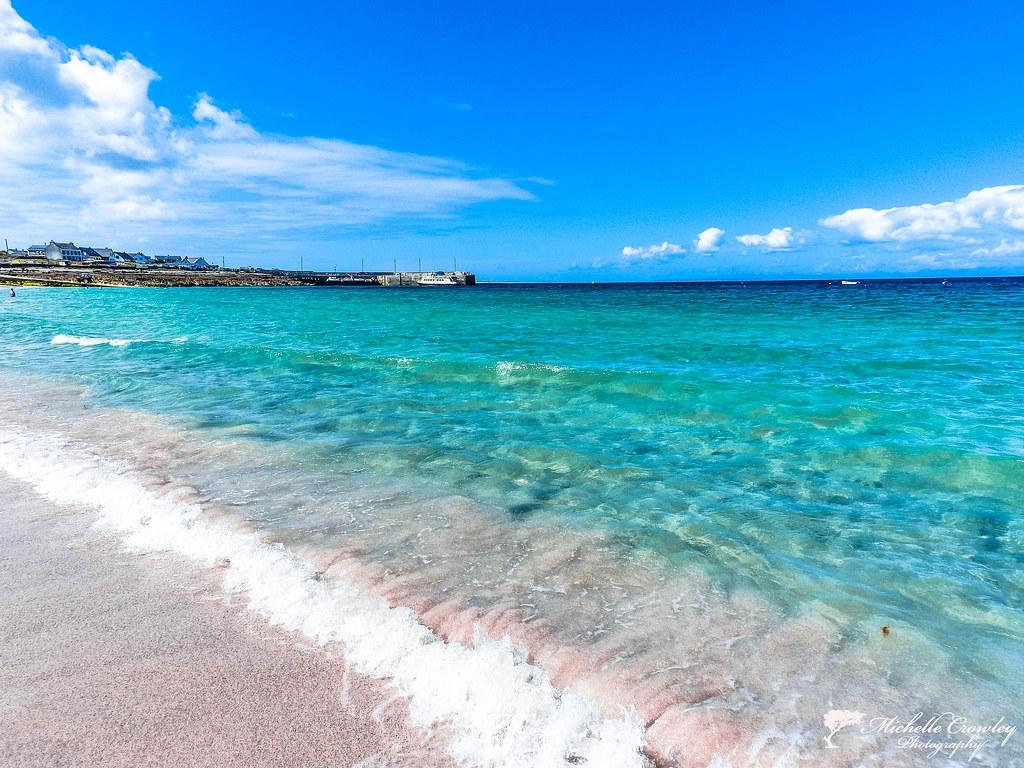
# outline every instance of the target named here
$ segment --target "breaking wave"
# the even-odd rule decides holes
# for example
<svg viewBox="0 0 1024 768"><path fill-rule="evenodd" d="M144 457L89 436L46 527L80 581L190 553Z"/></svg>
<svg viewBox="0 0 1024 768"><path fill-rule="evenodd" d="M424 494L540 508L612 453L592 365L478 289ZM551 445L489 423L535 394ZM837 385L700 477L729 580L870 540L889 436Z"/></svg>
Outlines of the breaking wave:
<svg viewBox="0 0 1024 768"><path fill-rule="evenodd" d="M635 712L624 710L618 719L603 718L594 703L574 692L556 689L546 671L528 662L526 652L506 639L497 641L478 633L473 644L445 642L423 625L411 609L390 606L382 599L343 581L325 579L311 564L282 545L266 543L255 534L206 517L200 505L183 499L180 493L150 491L128 466L115 464L71 443L59 433L8 426L0 429L0 470L33 486L44 498L57 503L84 506L96 512L96 528L123 541L130 549L143 552L173 551L205 567L221 566L225 592L244 596L250 609L285 629L299 631L322 645L342 643L346 659L366 674L390 680L409 700L412 723L423 726L446 722L452 730L451 755L465 765L558 767L584 763L592 768L630 768L650 765L643 753L644 728Z"/></svg>
<svg viewBox="0 0 1024 768"><path fill-rule="evenodd" d="M54 345L75 345L87 347L106 345L113 347L125 347L138 340L126 339L118 339L95 337L85 337L62 334L57 334L52 338L50 343Z"/></svg>

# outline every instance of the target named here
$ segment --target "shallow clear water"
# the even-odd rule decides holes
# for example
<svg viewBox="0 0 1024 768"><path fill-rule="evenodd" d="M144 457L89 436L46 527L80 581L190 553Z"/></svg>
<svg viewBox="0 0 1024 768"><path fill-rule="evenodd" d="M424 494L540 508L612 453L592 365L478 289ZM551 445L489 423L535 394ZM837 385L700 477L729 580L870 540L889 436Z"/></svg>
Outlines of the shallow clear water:
<svg viewBox="0 0 1024 768"><path fill-rule="evenodd" d="M220 445L218 452L175 465L196 487L290 547L358 548L363 559L393 573L422 578L402 595L412 604L437 605L441 593L490 607L537 589L509 590L510 567L528 561L534 575L578 573L579 600L550 603L543 590L524 608L583 645L596 624L585 608L586 589L629 582L616 611L644 616L619 642L657 646L644 632L665 634L638 606L676 576L702 580L711 593L757 599L749 624L817 615L842 638L865 636L886 622L942 655L946 674L967 687L984 683L1011 696L1020 691L1024 610L1024 280L723 285L487 286L455 290L262 289L84 290L20 289L17 299L0 304L0 354L7 370L83 383L93 404L164 416L196 442ZM538 566L539 541L552 536L598 542L584 565ZM408 535L398 549L389 533L413 509L446 509L447 532L432 539ZM475 548L451 534L452 525L473 531L482 544ZM666 658L688 642L681 636L657 652ZM725 613L742 631L744 610L734 607Z"/></svg>

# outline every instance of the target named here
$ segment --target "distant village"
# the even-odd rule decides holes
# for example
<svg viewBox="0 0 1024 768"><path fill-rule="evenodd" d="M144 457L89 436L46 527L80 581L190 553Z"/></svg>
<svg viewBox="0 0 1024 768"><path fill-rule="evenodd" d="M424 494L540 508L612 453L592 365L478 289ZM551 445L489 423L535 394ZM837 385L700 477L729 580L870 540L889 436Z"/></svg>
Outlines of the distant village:
<svg viewBox="0 0 1024 768"><path fill-rule="evenodd" d="M246 286L401 287L476 285L476 277L473 273L456 271L448 272L397 271L391 272L329 272L250 267L227 267L213 263L202 257L158 256L85 246L51 240L44 245L33 245L27 249L8 248L0 251L0 284L16 286L153 287Z"/></svg>
<svg viewBox="0 0 1024 768"><path fill-rule="evenodd" d="M117 267L175 269L195 271L212 270L220 270L221 266L208 262L204 257L162 256L150 256L140 252L132 253L105 248L78 246L72 242L57 242L52 240L44 245L32 245L27 250L9 249L0 256L1 261L14 265L37 266L46 266L63 262L71 266L92 267Z"/></svg>

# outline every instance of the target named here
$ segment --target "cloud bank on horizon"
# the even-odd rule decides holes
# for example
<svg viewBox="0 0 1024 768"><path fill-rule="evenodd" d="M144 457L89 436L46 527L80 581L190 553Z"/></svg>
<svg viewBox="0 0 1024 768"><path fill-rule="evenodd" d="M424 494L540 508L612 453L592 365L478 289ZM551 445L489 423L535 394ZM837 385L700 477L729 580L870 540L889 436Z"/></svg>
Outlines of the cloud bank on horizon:
<svg viewBox="0 0 1024 768"><path fill-rule="evenodd" d="M835 244L842 247L884 246L890 258L888 267L894 271L910 272L925 269L968 269L1015 266L1024 255L1024 237L1013 235L1024 232L1024 185L1002 185L975 190L953 201L892 207L884 209L857 208L819 219L824 232L794 231L791 226L772 228L768 233L739 235L734 238L741 247L757 249L764 253L797 251L807 244L813 235L826 236L830 230L841 235ZM638 261L664 261L664 245L645 248L623 247L621 265L627 266ZM720 251L725 232L716 226L700 233L694 241L694 253L711 254ZM846 270L865 271L877 268L878 263L866 259L862 249L856 258L864 264L849 263Z"/></svg>
<svg viewBox="0 0 1024 768"><path fill-rule="evenodd" d="M663 264L686 254L687 250L681 245L665 240L658 244L654 244L647 246L624 246L620 252L620 264L626 266L641 263ZM693 252L700 254L711 254L719 249L725 231L717 227L709 227L698 234L693 242ZM602 260L594 263L597 266L604 266L608 264Z"/></svg>
<svg viewBox="0 0 1024 768"><path fill-rule="evenodd" d="M126 52L118 57L87 44L75 50L42 35L13 9L10 0L0 0L0 193L4 200L5 235L24 240L71 236L137 242L186 233L201 244L230 239L257 243L338 226L357 225L402 218L433 219L449 217L464 206L495 200L531 200L535 196L511 180L478 176L456 161L382 149L335 139L286 137L258 132L241 114L220 109L208 94L198 94L189 121L152 102L148 88L159 75Z"/></svg>
<svg viewBox="0 0 1024 768"><path fill-rule="evenodd" d="M622 259L627 262L644 261L653 261L664 262L675 256L683 255L686 249L677 244L664 241L660 244L656 244L645 247L626 246L622 248L621 253Z"/></svg>
<svg viewBox="0 0 1024 768"><path fill-rule="evenodd" d="M822 225L840 231L858 241L871 242L905 242L938 239L951 239L963 233L985 234L989 231L1013 230L1024 231L1024 186L997 186L974 191L957 200L935 204L923 204L877 210L870 208L851 209L841 214L827 217L821 220Z"/></svg>

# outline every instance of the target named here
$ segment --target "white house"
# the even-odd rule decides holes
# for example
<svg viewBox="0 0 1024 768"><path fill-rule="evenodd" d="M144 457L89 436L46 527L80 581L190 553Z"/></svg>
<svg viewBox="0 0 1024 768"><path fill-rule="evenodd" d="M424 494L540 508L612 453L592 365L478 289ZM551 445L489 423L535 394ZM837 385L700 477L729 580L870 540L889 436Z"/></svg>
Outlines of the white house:
<svg viewBox="0 0 1024 768"><path fill-rule="evenodd" d="M153 256L153 262L166 267L179 267L183 265L183 259L179 256L172 256L168 254L164 256Z"/></svg>
<svg viewBox="0 0 1024 768"><path fill-rule="evenodd" d="M45 247L45 257L50 260L71 261L80 261L84 259L84 252L73 243L59 243L51 240Z"/></svg>

